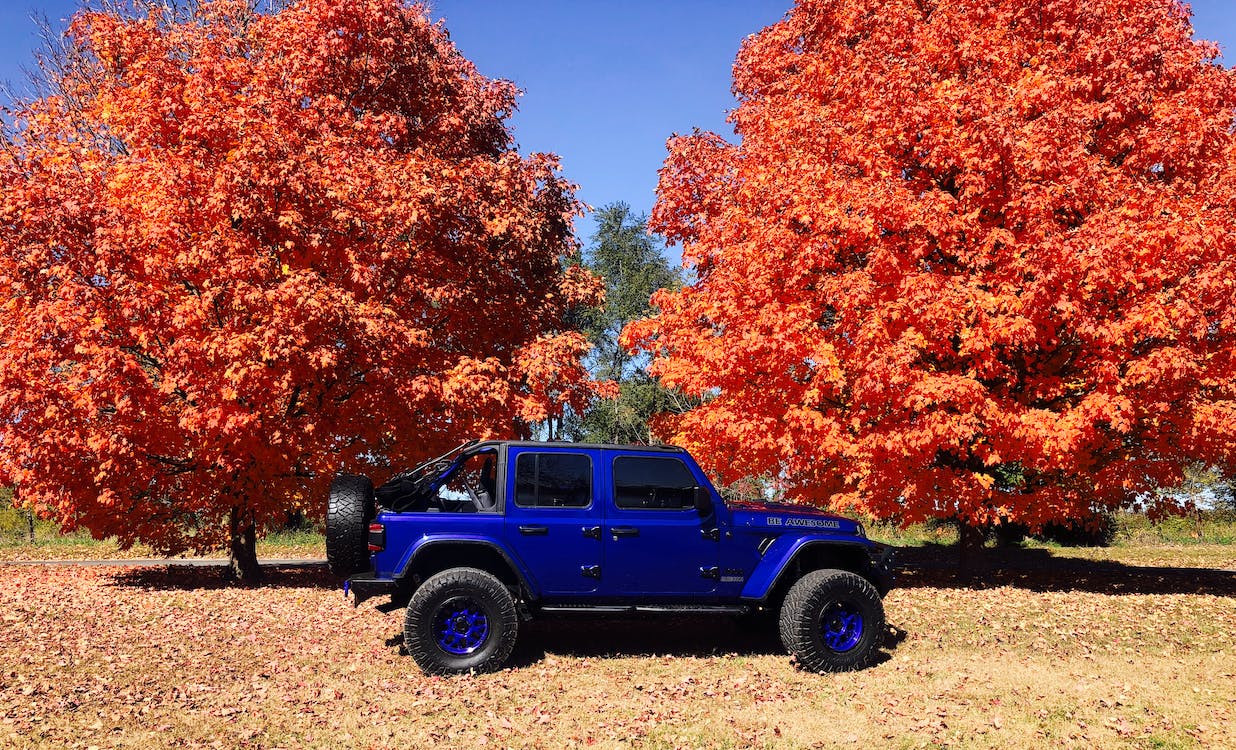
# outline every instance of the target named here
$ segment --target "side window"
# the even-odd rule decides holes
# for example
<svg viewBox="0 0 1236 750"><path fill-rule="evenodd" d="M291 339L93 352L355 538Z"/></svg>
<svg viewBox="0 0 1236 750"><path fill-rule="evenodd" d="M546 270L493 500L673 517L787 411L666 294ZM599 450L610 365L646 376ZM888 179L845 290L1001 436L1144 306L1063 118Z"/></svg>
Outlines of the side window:
<svg viewBox="0 0 1236 750"><path fill-rule="evenodd" d="M590 458L586 455L557 453L531 453L525 452L518 455L516 462L515 504L521 507L546 507L585 508L591 504L592 490L592 471Z"/></svg>
<svg viewBox="0 0 1236 750"><path fill-rule="evenodd" d="M678 510L694 507L694 489L698 483L684 462L677 458L643 457L622 456L615 459L613 472L615 504L620 509L653 509Z"/></svg>

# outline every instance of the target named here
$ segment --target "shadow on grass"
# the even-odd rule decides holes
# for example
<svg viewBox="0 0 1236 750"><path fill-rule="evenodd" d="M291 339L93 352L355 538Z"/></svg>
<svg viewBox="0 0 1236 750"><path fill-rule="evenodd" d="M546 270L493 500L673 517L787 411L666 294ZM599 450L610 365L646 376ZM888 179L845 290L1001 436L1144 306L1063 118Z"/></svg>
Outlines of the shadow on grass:
<svg viewBox="0 0 1236 750"><path fill-rule="evenodd" d="M675 656L705 657L726 655L753 656L784 653L774 625L764 628L749 628L725 616L611 616L578 614L535 620L522 625L519 640L511 661L512 666L527 666L543 659L547 653L571 657Z"/></svg>
<svg viewBox="0 0 1236 750"><path fill-rule="evenodd" d="M265 588L338 589L341 585L340 579L332 574L321 564L303 565L262 566L263 579L257 582L238 582L229 578L225 566L194 566L169 564L157 567L134 568L117 572L112 578L112 585L120 587L156 590L213 590L235 588Z"/></svg>
<svg viewBox="0 0 1236 750"><path fill-rule="evenodd" d="M516 668L534 666L550 655L578 658L669 657L747 657L773 655L788 656L777 633L775 621L769 620L766 627L755 628L725 616L607 615L578 614L558 616L521 623L517 643L507 665ZM887 626L882 651L875 659L877 665L891 659L890 653L907 637L905 631L893 626ZM385 641L387 647L396 648L401 655L407 655L402 633L397 633Z"/></svg>
<svg viewBox="0 0 1236 750"><path fill-rule="evenodd" d="M956 546L931 545L917 548L903 548L898 554L897 588L959 588L978 589L1008 586L1041 592L1059 592L1076 591L1117 595L1138 594L1193 594L1236 597L1236 571L1196 568L1131 565L1107 560L1092 560L1053 555L1051 550L1039 548L985 549L974 552L969 570L963 574L957 568L958 552Z"/></svg>

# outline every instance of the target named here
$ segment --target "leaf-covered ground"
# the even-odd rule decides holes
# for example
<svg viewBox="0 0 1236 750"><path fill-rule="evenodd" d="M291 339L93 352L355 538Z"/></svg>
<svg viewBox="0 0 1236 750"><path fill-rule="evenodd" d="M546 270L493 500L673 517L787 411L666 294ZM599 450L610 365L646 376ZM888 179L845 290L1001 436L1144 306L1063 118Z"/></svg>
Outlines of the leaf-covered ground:
<svg viewBox="0 0 1236 750"><path fill-rule="evenodd" d="M816 675L796 671L773 637L746 634L725 620L693 619L611 621L587 618L525 624L512 668L490 676L428 679L400 651L401 614L347 606L334 580L321 568L271 570L263 588L225 586L216 571L171 567L144 569L0 566L0 747L373 747L936 747L1236 747L1236 572L1060 558L1044 550L985 566L976 583L962 585L933 551L918 551L886 604L892 632L885 662L860 674Z"/></svg>

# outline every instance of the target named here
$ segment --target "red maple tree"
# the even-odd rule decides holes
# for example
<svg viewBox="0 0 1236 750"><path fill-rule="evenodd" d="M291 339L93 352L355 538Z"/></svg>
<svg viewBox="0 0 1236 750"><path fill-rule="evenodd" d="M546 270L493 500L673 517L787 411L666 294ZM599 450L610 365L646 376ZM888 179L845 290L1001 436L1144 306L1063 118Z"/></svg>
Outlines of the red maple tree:
<svg viewBox="0 0 1236 750"><path fill-rule="evenodd" d="M127 11L83 12L73 18L62 50L44 67L51 93L15 107L0 153L0 463L37 511L128 545L141 540L166 553L227 546L253 569L253 538L294 508L319 514L326 484L337 470L363 468L379 476L469 437L508 436L572 403L580 409L597 387L579 363L588 343L562 323L570 307L598 300L597 280L560 262L575 249L570 226L579 207L552 154L517 154L506 126L518 93L512 84L480 75L422 8L393 0L303 0L264 15L242 0L215 0L180 10L146 1Z"/></svg>
<svg viewBox="0 0 1236 750"><path fill-rule="evenodd" d="M734 68L736 146L709 132L671 139L651 224L681 245L698 281L655 298L661 314L627 328L624 341L656 354L652 370L667 383L707 398L704 406L660 424L663 437L693 448L723 479L767 475L792 496L907 522L936 517L980 525L1002 521L1039 525L1139 503L1155 488L1175 484L1188 460L1231 465L1236 456L1236 199L1236 76L1215 62L1216 46L1193 40L1187 7L1171 0L800 0L784 19L745 41Z"/></svg>

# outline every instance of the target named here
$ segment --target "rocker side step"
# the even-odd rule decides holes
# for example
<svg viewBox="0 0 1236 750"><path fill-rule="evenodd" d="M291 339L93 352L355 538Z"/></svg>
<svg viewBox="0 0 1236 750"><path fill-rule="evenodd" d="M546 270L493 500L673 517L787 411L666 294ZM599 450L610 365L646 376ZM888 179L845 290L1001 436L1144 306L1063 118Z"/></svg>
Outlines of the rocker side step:
<svg viewBox="0 0 1236 750"><path fill-rule="evenodd" d="M646 613L676 615L705 614L716 614L739 615L751 612L751 607L743 605L584 605L558 604L541 606L537 610L544 613L562 614L567 613L580 613L641 614Z"/></svg>

